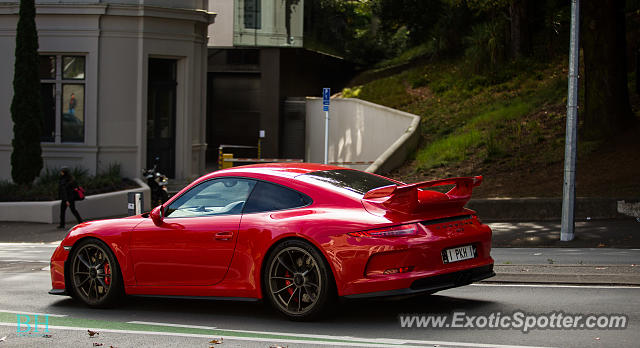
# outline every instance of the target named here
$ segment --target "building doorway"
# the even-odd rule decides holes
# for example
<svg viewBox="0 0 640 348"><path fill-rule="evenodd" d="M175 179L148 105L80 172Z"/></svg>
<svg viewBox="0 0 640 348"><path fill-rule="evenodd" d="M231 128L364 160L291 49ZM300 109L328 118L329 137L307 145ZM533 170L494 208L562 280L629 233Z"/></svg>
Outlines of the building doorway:
<svg viewBox="0 0 640 348"><path fill-rule="evenodd" d="M159 171L171 178L175 177L176 110L177 66L177 61L173 59L167 59L149 58L147 125L147 168L152 168L157 162Z"/></svg>

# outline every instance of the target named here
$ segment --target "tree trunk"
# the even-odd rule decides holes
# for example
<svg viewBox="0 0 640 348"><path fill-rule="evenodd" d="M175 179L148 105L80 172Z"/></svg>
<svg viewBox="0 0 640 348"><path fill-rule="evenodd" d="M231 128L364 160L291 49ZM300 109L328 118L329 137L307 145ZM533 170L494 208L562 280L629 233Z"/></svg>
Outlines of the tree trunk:
<svg viewBox="0 0 640 348"><path fill-rule="evenodd" d="M512 0L509 5L510 29L510 39L511 57L515 59L519 58L528 53L529 39L530 31L528 17L528 9L529 2L526 0Z"/></svg>
<svg viewBox="0 0 640 348"><path fill-rule="evenodd" d="M630 107L627 80L626 43L625 19L624 14L625 2L620 0L582 0L582 21L581 32L584 61L585 106L582 114L584 122L582 132L583 136L588 139L601 139L613 136L632 123L635 119Z"/></svg>

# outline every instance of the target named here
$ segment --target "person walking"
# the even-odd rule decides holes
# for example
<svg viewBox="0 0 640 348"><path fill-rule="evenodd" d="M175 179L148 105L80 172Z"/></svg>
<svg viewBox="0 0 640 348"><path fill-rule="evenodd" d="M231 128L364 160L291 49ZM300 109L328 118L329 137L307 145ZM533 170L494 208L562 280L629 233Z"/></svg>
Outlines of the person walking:
<svg viewBox="0 0 640 348"><path fill-rule="evenodd" d="M62 229L65 228L65 224L66 210L68 206L75 217L78 223L83 223L82 219L75 207L75 200L74 189L78 186L68 167L63 167L60 172L59 187L59 199L61 199L60 214L60 223L57 227Z"/></svg>

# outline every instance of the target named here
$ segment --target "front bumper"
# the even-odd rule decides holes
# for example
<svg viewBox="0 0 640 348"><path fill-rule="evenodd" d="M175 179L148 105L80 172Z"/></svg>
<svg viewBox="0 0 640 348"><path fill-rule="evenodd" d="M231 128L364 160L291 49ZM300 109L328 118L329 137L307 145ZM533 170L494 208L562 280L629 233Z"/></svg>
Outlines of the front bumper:
<svg viewBox="0 0 640 348"><path fill-rule="evenodd" d="M49 292L49 294L56 295L68 295L68 292L66 291L65 266L66 261L70 251L64 249L62 244L57 247L52 256L50 263L50 271L52 286L52 288Z"/></svg>
<svg viewBox="0 0 640 348"><path fill-rule="evenodd" d="M66 290L67 289L50 289L48 293L52 295L68 296L69 295Z"/></svg>

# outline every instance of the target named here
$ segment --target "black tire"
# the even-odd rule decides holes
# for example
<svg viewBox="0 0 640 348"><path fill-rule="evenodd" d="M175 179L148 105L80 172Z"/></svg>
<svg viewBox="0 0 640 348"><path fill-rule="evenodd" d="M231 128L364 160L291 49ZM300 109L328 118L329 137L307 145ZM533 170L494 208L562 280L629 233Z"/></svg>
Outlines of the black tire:
<svg viewBox="0 0 640 348"><path fill-rule="evenodd" d="M272 251L266 261L263 276L264 293L270 304L289 319L296 321L305 321L315 319L326 313L335 298L335 285L331 271L323 257L311 244L301 240L288 240L277 245Z"/></svg>
<svg viewBox="0 0 640 348"><path fill-rule="evenodd" d="M112 307L121 297L124 294L121 274L119 266L115 257L108 246L102 241L95 239L86 239L75 246L69 258L70 265L69 270L70 291L73 295L73 297L79 299L90 307L101 308L105 308Z"/></svg>

